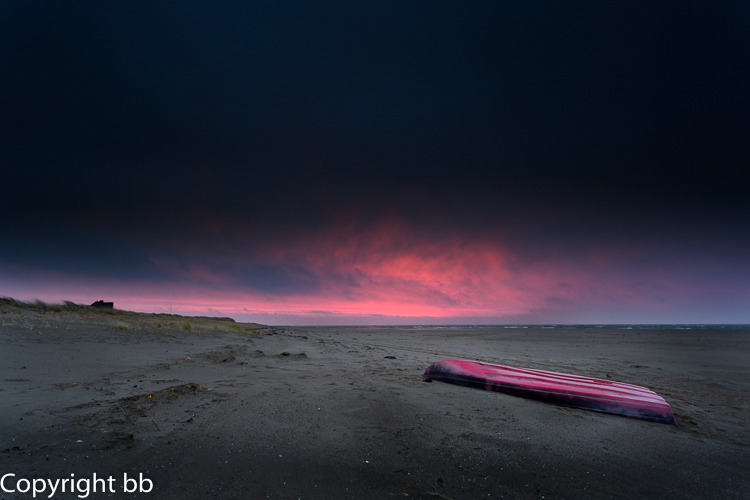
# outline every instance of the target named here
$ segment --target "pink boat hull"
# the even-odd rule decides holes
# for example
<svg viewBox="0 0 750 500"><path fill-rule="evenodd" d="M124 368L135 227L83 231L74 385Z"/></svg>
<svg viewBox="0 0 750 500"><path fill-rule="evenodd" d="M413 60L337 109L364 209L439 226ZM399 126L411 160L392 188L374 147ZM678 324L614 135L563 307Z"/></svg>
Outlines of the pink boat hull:
<svg viewBox="0 0 750 500"><path fill-rule="evenodd" d="M424 372L423 378L469 387L488 390L562 406L585 409L667 424L677 425L670 407L663 398L647 388L618 382L559 373L463 360L444 360L433 364Z"/></svg>

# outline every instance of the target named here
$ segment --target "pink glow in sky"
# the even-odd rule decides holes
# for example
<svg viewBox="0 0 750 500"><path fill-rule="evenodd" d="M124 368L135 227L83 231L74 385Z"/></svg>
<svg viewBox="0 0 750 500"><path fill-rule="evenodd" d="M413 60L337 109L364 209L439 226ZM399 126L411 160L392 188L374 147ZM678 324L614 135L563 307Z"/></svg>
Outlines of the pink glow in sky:
<svg viewBox="0 0 750 500"><path fill-rule="evenodd" d="M709 278L684 271L694 266L721 272L721 263L684 258L664 263L642 248L594 246L579 258L564 258L552 251L543 259L530 260L511 250L499 240L442 235L431 237L394 218L365 228L352 224L338 224L326 230L305 234L283 241L265 240L254 246L250 256L234 248L209 262L199 259L177 261L154 257L149 260L174 280L124 282L112 279L85 279L73 276L42 274L37 279L5 285L0 294L56 301L65 299L85 303L99 299L114 300L118 308L144 311L231 316L240 320L276 324L320 324L473 323L616 322L677 322L677 315L710 302L710 296L727 297L739 291L713 284ZM237 277L248 257L282 275L290 284L280 288L254 286L252 279L241 282ZM696 312L692 318L695 322L709 321Z"/></svg>

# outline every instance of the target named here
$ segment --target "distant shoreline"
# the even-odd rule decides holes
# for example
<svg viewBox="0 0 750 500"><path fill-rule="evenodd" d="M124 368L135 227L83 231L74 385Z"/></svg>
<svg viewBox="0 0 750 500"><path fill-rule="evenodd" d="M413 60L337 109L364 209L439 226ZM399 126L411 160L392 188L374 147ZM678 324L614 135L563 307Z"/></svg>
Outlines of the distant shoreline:
<svg viewBox="0 0 750 500"><path fill-rule="evenodd" d="M294 328L365 328L388 329L468 329L496 329L500 328L515 329L572 329L591 328L635 330L640 329L647 329L694 330L703 329L750 330L750 324L527 324L516 324L512 325L504 324L481 324L477 325L464 324L460 325L295 325Z"/></svg>

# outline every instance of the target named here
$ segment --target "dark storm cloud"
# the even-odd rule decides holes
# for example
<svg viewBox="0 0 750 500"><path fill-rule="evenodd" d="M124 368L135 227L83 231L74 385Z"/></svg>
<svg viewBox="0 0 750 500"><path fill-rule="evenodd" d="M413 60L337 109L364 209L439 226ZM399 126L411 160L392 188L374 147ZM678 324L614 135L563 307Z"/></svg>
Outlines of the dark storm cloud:
<svg viewBox="0 0 750 500"><path fill-rule="evenodd" d="M38 278L45 279L44 271L77 277L82 280L105 277L126 283L151 282L167 282L202 285L205 289L236 287L248 287L260 292L283 293L314 293L319 287L317 280L308 270L295 265L283 266L277 263L259 261L250 254L240 261L229 261L221 255L201 255L174 248L166 252L164 248L142 245L134 245L102 232L94 235L84 231L66 229L65 235L53 230L35 234L6 233L0 245L0 274L9 279ZM10 234L14 240L6 238Z"/></svg>
<svg viewBox="0 0 750 500"><path fill-rule="evenodd" d="M0 240L0 273L9 277L17 278L30 277L40 270L88 278L104 277L127 280L165 280L173 277L153 263L142 250L119 239L102 233L94 234L74 228L51 228L40 231L46 224L32 222L34 228L30 231L13 231L8 222L4 222L3 236Z"/></svg>
<svg viewBox="0 0 750 500"><path fill-rule="evenodd" d="M79 272L163 276L150 259L175 251L174 262L201 262L197 255L245 252L250 264L232 267L262 288L317 287L313 280L253 259L255 250L245 248L250 235L294 241L298 231L329 227L341 213L355 213L364 226L392 213L438 238L452 232L501 236L524 259L542 259L550 253L571 253L583 259L591 245L603 241L647 240L666 247L686 247L731 258L746 263L738 249L747 249L748 235L740 230L750 213L746 188L750 130L750 19L742 2L663 2L623 5L540 3L524 6L487 2L460 5L451 2L352 4L344 2L260 2L221 8L195 2L88 4L9 2L0 7L0 148L2 173L3 259ZM36 248L26 235L29 226L58 229ZM106 268L110 259L128 263L117 272Z"/></svg>

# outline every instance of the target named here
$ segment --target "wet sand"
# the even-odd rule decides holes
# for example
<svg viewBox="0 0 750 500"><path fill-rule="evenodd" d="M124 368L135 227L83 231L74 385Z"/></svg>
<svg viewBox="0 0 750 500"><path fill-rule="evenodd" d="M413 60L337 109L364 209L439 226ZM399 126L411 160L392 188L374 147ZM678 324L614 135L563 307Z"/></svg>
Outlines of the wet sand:
<svg viewBox="0 0 750 500"><path fill-rule="evenodd" d="M88 498L228 499L253 498L414 498L627 499L638 498L711 499L750 498L750 412L750 332L737 330L496 329L259 328L255 325L194 324L186 331L183 320L161 321L101 314L47 313L5 307L0 312L0 474L16 473L7 487L20 478L116 477L117 493L91 493ZM563 408L504 395L422 380L421 374L430 363L447 358L463 358L609 379L650 387L672 405L678 427L586 411ZM150 493L123 493L120 487L123 473L150 478L154 487ZM0 498L33 498L30 493L0 493ZM78 494L57 492L52 498L78 498Z"/></svg>

